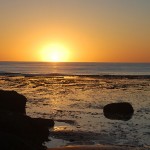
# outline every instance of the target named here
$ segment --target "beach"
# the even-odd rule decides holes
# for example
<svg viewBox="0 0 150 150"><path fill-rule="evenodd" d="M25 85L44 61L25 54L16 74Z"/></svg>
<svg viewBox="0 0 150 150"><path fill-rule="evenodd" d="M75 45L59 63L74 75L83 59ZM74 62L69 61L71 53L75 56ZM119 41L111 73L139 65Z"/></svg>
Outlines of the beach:
<svg viewBox="0 0 150 150"><path fill-rule="evenodd" d="M0 16L1 20L0 35L0 135L0 149L5 150L150 150L150 0L0 0Z"/></svg>
<svg viewBox="0 0 150 150"><path fill-rule="evenodd" d="M59 148L52 148L47 150L144 150L144 148L134 147L125 146L121 146L107 145L99 145L95 146L71 146Z"/></svg>
<svg viewBox="0 0 150 150"><path fill-rule="evenodd" d="M150 103L149 99L150 95L150 80L149 76L75 76L77 75L69 76L56 75L48 76L14 76L10 75L6 76L0 76L0 89L7 90L14 90L26 96L28 100L27 102L26 109L27 115L37 118L38 117L49 119L54 119L55 123L55 127L50 129L49 141L42 143L49 148L55 148L65 146L74 145L95 145L99 144L114 145L120 145L140 147L149 147L150 143L149 135L150 131L149 121L150 117L149 113L150 111L149 107ZM134 109L134 113L131 119L127 121L117 120L112 120L105 117L103 113L103 107L108 104L116 102L127 102L131 103Z"/></svg>

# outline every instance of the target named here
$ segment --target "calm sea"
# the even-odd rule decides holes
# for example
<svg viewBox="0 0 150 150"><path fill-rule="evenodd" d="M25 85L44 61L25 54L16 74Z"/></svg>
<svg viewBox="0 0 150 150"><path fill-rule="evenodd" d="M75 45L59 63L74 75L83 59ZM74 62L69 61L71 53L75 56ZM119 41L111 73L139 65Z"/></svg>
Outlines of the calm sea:
<svg viewBox="0 0 150 150"><path fill-rule="evenodd" d="M60 63L40 62L0 62L0 74L11 73L28 74L32 75L33 74L38 74L42 75L47 74L55 74L76 75L150 75L150 63L93 63L84 63L70 62Z"/></svg>

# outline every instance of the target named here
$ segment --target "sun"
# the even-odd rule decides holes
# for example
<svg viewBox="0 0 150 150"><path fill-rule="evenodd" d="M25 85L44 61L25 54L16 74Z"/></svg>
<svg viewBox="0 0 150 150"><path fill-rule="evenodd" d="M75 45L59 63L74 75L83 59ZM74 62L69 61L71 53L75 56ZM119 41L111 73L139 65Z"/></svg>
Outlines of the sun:
<svg viewBox="0 0 150 150"><path fill-rule="evenodd" d="M69 49L65 46L62 44L54 43L56 44L49 44L43 47L41 51L40 57L42 58L42 61L55 62L65 62L69 61L69 54L70 56L69 51Z"/></svg>
<svg viewBox="0 0 150 150"><path fill-rule="evenodd" d="M56 51L55 51L51 53L51 61L56 62L60 61L60 54Z"/></svg>

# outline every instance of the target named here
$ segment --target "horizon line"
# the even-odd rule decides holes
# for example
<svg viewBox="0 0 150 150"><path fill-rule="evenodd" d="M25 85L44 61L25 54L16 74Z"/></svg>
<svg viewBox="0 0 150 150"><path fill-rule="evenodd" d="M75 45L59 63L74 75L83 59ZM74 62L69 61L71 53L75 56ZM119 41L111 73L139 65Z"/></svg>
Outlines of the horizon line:
<svg viewBox="0 0 150 150"><path fill-rule="evenodd" d="M94 61L88 61L82 62L78 61L74 61L70 62L72 61L68 62L67 61L65 62L59 62L45 61L10 61L12 60L5 61L1 61L0 59L0 62L16 62L20 63L18 62L23 63L150 63L150 62L110 62L112 61L108 62L110 61L106 62Z"/></svg>

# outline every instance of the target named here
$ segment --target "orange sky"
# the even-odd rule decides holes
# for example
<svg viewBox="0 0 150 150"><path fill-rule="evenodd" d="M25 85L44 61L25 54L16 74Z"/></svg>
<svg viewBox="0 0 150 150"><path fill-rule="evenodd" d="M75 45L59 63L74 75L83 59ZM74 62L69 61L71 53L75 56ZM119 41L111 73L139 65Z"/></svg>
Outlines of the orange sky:
<svg viewBox="0 0 150 150"><path fill-rule="evenodd" d="M150 34L150 1L146 0L112 0L71 0L21 0L0 0L0 18L1 22L0 27L0 61L52 61L51 56L47 58L47 55L52 55L51 50L43 50L46 45L56 44L57 42L58 47L64 47L65 50L59 49L60 50L54 49L59 53L64 56L57 58L60 61L83 62L150 62L150 44L149 40Z"/></svg>

